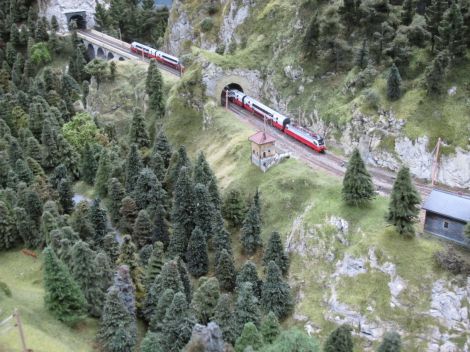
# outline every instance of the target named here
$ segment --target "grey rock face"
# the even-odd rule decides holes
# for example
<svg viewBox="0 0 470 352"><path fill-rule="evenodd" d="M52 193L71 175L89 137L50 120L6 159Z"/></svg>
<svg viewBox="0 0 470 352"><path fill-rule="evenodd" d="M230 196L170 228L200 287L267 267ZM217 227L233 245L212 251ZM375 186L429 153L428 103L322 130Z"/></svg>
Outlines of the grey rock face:
<svg viewBox="0 0 470 352"><path fill-rule="evenodd" d="M191 339L188 345L194 343L199 346L203 347L205 352L224 352L224 343L221 330L217 324L211 321L207 326L196 324L193 328Z"/></svg>

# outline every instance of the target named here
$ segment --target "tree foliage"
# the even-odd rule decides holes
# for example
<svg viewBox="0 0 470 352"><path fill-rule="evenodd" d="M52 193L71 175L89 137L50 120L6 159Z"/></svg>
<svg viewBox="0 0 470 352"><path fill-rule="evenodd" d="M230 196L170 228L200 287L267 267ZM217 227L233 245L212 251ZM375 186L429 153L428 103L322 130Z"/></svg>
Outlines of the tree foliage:
<svg viewBox="0 0 470 352"><path fill-rule="evenodd" d="M343 199L348 205L357 206L365 204L371 201L375 194L374 184L373 186L372 178L368 172L359 152L360 151L356 148L351 155L343 181L343 186L342 193Z"/></svg>

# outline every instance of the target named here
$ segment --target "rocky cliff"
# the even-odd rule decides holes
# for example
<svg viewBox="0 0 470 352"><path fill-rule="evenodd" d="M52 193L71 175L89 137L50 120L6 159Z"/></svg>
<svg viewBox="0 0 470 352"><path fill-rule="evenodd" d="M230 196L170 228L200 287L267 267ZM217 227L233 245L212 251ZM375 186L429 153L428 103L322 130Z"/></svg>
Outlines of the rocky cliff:
<svg viewBox="0 0 470 352"><path fill-rule="evenodd" d="M58 21L60 27L59 31L64 32L68 31L68 20L66 14L82 12L86 12L86 17L85 17L87 28L93 28L95 24L94 13L95 15L95 8L98 0L85 0L81 1L71 0L39 0L38 3L40 16L44 16L50 20L55 15Z"/></svg>

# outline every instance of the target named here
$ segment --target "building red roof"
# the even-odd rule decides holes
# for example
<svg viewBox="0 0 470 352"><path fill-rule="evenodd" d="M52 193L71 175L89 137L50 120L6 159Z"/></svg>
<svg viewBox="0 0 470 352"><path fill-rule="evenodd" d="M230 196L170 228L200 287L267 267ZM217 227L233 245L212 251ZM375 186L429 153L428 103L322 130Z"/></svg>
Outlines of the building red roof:
<svg viewBox="0 0 470 352"><path fill-rule="evenodd" d="M249 141L253 142L259 145L262 145L275 142L275 138L262 131L259 131L253 135L249 137Z"/></svg>

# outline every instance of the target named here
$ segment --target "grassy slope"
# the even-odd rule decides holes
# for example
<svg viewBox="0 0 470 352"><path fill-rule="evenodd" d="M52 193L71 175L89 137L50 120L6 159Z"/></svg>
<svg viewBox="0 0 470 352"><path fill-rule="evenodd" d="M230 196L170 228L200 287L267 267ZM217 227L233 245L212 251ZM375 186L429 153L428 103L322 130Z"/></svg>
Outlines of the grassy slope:
<svg viewBox="0 0 470 352"><path fill-rule="evenodd" d="M232 55L221 56L215 53L193 48L194 53L199 54L225 68L243 68L260 70L274 85L284 99L291 97L288 108L293 116L297 116L299 108L308 113L317 110L322 119L340 125L351 119L351 109L355 106L371 116L377 116L377 111L370 108L362 93L365 89L360 90L351 95L343 92L346 82L357 75L358 71L355 67L349 72L341 72L332 76L324 76L327 71L331 70L331 64L320 56L310 59L302 58L301 42L305 28L317 10L321 18L330 5L323 2L309 9L302 0L287 1L273 0L258 0L250 11L251 15L237 30L242 39L242 43ZM430 148L434 146L438 137L442 137L445 142L452 146L445 151L450 152L457 146L468 148L470 106L468 81L470 77L470 64L469 60L450 69L447 79L443 84L445 91L454 85L458 88L455 96L428 97L423 87L424 69L432 59L428 50L414 47L412 52L408 77L404 75L403 87L405 94L399 101L391 103L386 99L386 80L389 65L385 63L377 68L378 74L370 86L379 95L379 105L381 109L395 111L397 118L407 120L405 134L412 139L426 135L430 137ZM203 1L192 0L185 5L190 17L196 23L205 16ZM291 80L285 76L284 69L287 65L303 67L304 77L313 78L304 82ZM215 22L219 22L228 11L230 2L215 16ZM360 37L353 42L354 51L362 41ZM395 15L399 14L400 7L392 7ZM299 95L298 89L301 84L305 91ZM215 32L219 30L216 25L211 31ZM294 27L301 22L303 28Z"/></svg>

